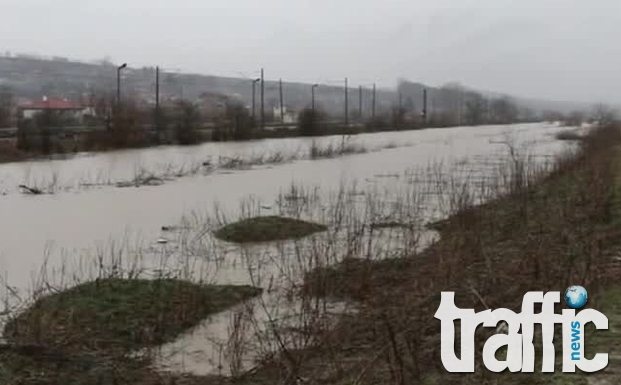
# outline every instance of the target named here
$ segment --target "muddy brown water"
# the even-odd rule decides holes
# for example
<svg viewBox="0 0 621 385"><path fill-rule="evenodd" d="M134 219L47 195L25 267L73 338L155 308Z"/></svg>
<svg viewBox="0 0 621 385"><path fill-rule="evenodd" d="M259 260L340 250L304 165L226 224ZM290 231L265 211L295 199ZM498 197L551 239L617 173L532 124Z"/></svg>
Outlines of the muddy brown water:
<svg viewBox="0 0 621 385"><path fill-rule="evenodd" d="M369 134L352 137L348 141L374 151L330 159L305 160L313 139L301 138L268 140L239 143L209 143L192 147L165 147L78 156L70 160L40 161L0 165L0 202L0 286L8 285L24 293L41 280L67 285L74 281L73 276L83 278L97 273L97 258L122 260L124 264L144 265L148 268L174 269L174 262L192 257L194 265L186 265L185 269L201 269L213 262L205 273L210 281L222 283L252 283L267 288L284 276L281 266L273 262L274 256L288 254L279 247L269 246L255 252L267 257L260 282L251 272L257 268L241 261L243 253L233 245L219 245L216 253L205 243L188 245L188 239L198 231L181 234L162 231L162 226L178 225L184 215L199 223L202 215L211 216L216 205L231 218L237 218L242 208L241 203L251 198L255 207L272 214L278 205L275 199L293 185L315 189L324 197L339 190L343 185L354 186L364 200L364 193L372 190L390 193L412 183L409 172L441 164L443 170L467 169L469 175L485 175L497 159L506 157L508 141L544 162L570 145L555 139L554 134L567 128L551 124L523 124L508 126L487 126ZM202 326L182 337L175 343L163 347L158 367L204 374L228 370L222 359L234 310L207 319ZM201 173L168 181L162 185L133 188L118 188L110 185L118 181L129 180L145 170L154 174L213 161L220 156L247 160L274 153L303 159L276 165L264 165L245 170L215 170L205 176ZM254 306L283 310L296 307L290 303L282 304L272 292L265 294ZM34 196L21 194L17 186L21 184L51 186L55 194ZM340 144L342 137L317 138L319 145ZM431 199L424 204L427 214L438 210ZM236 255L236 263L216 264L231 254ZM429 242L435 235L423 231L422 238ZM243 359L246 364L256 355L246 352ZM168 243L157 244L160 238L166 239ZM256 317L262 320L269 318L264 314ZM343 304L330 304L343 310Z"/></svg>

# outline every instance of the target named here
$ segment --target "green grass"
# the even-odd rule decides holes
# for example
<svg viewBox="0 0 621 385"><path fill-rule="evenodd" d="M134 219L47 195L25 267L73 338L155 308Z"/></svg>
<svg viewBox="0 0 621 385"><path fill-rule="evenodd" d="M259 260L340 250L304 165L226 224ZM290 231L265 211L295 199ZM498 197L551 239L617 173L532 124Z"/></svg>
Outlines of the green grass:
<svg viewBox="0 0 621 385"><path fill-rule="evenodd" d="M180 334L195 326L208 316L261 293L261 289L248 286L215 286L201 285L179 280L106 279L87 283L41 298L5 326L4 336L10 343L43 345L73 351L90 351L127 350L157 345L174 340Z"/></svg>
<svg viewBox="0 0 621 385"><path fill-rule="evenodd" d="M296 219L277 216L261 216L242 220L225 226L215 232L215 236L220 239L230 242L239 243L252 243L301 238L315 233L327 230L325 225L303 221Z"/></svg>

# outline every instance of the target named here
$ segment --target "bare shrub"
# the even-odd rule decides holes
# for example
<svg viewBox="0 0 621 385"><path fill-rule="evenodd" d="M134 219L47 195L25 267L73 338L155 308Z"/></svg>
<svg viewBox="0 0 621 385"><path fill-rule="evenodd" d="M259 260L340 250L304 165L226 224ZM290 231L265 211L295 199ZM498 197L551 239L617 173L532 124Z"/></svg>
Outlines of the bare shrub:
<svg viewBox="0 0 621 385"><path fill-rule="evenodd" d="M582 135L575 131L569 131L565 130L567 131L562 131L558 133L555 135L556 139L561 140L573 141L577 141L583 139Z"/></svg>
<svg viewBox="0 0 621 385"><path fill-rule="evenodd" d="M179 101L176 106L177 114L175 128L176 140L179 145L188 145L199 143L198 126L200 119L200 115L196 106L188 101Z"/></svg>
<svg viewBox="0 0 621 385"><path fill-rule="evenodd" d="M313 109L309 108L304 108L306 109L301 110L298 116L298 128L300 135L305 136L317 136L325 134L327 130L325 123L326 115L322 110L317 108Z"/></svg>

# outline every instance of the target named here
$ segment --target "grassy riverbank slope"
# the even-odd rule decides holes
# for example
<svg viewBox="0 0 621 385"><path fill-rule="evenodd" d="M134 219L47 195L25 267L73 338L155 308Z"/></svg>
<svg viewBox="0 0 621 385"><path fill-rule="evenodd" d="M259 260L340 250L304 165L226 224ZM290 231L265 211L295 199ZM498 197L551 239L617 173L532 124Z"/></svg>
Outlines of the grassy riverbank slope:
<svg viewBox="0 0 621 385"><path fill-rule="evenodd" d="M354 316L343 316L337 327L318 337L315 348L285 354L265 364L262 369L245 378L246 383L286 383L296 377L315 383L350 384L552 384L620 383L613 362L606 370L591 376L562 374L559 364L554 375L537 373L531 374L492 373L483 367L481 356L483 344L495 329L478 329L476 340L476 373L454 375L446 373L440 361L440 322L434 318L442 291L456 291L456 306L481 311L486 309L509 308L519 312L523 295L529 291L564 291L569 285L582 285L589 290L589 306L605 312L611 319L611 330L597 333L587 328L587 337L591 343L586 352L608 352L614 360L621 352L618 345L611 342L621 317L621 309L613 301L619 297L621 234L619 202L621 162L618 146L621 142L621 132L618 127L605 127L594 131L582 143L578 152L559 161L550 175L527 171L524 164L516 163L517 176L509 187L510 191L483 206L473 207L466 204L440 226L441 240L419 255L381 261L350 260L338 266L308 273L304 293L335 297L358 303L360 312ZM542 370L539 356L536 371Z"/></svg>

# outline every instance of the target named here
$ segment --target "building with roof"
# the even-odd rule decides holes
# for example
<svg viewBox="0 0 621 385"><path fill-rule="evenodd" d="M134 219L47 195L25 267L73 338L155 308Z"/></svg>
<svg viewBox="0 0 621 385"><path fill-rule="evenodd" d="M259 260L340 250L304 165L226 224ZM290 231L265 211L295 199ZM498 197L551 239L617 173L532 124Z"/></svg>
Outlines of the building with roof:
<svg viewBox="0 0 621 385"><path fill-rule="evenodd" d="M86 104L73 102L66 99L56 98L49 98L45 96L40 100L32 102L21 103L19 106L19 116L25 119L32 119L39 113L47 111L53 111L61 113L67 117L81 120L87 115L95 116L95 112L93 107Z"/></svg>
<svg viewBox="0 0 621 385"><path fill-rule="evenodd" d="M283 106L282 111L281 110L280 106L274 106L273 108L273 112L274 120L281 123L286 124L294 124L296 121L296 116L294 112L290 110L288 110L286 106ZM281 111L282 113L282 118L281 115Z"/></svg>

